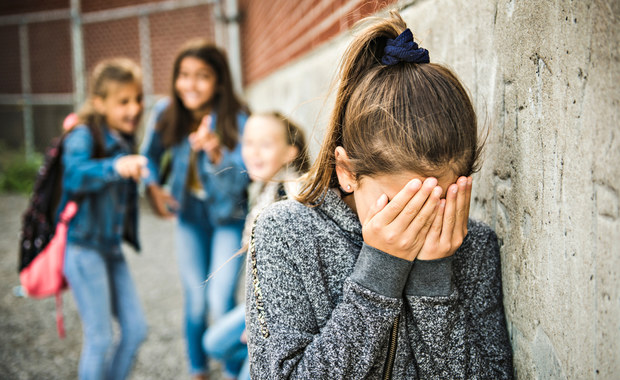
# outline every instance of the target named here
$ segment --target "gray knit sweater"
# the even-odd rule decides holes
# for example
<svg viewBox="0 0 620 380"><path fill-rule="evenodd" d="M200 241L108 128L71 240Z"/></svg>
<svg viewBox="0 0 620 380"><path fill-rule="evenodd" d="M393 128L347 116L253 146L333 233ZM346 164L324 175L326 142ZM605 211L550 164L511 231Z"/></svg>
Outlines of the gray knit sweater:
<svg viewBox="0 0 620 380"><path fill-rule="evenodd" d="M384 379L387 373L393 379L504 379L513 377L512 356L503 309L500 258L496 235L487 225L470 220L468 235L460 248L452 257L438 260L408 262L363 244L359 219L334 191L328 191L319 207L309 207L292 200L276 203L262 212L255 227L254 244L247 256L246 314L252 379Z"/></svg>

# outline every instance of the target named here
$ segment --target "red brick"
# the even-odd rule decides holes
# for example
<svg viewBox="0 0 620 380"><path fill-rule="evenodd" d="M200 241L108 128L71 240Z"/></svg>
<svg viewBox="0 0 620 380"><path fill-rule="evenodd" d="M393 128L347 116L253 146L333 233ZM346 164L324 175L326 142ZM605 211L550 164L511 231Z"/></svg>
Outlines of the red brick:
<svg viewBox="0 0 620 380"><path fill-rule="evenodd" d="M206 5L155 14L149 17L151 36L151 50L154 91L158 94L168 94L171 89L171 78L174 59L179 49L183 43L190 39L199 37L214 41L214 31L212 11L211 6Z"/></svg>
<svg viewBox="0 0 620 380"><path fill-rule="evenodd" d="M132 59L139 64L140 62L140 51L138 29L138 18L127 18L118 20L89 24L85 24L83 28L83 33L86 68L89 74L95 65L102 60L115 57L126 57Z"/></svg>
<svg viewBox="0 0 620 380"><path fill-rule="evenodd" d="M72 76L72 52L70 34L70 25L68 20L29 24L28 28L31 87L33 93L68 93L73 91Z"/></svg>
<svg viewBox="0 0 620 380"><path fill-rule="evenodd" d="M150 3L155 3L160 2L166 0L81 0L81 8L82 12L88 12L97 11L122 7L131 6Z"/></svg>
<svg viewBox="0 0 620 380"><path fill-rule="evenodd" d="M1 2L0 3L0 15L7 15L27 13L61 9L65 9L70 7L70 0L6 0Z"/></svg>
<svg viewBox="0 0 620 380"><path fill-rule="evenodd" d="M10 25L12 26L4 26L0 27L0 48L4 52L3 57L0 61L0 93L10 93L12 94L21 93L21 81L20 58L19 33L18 26Z"/></svg>

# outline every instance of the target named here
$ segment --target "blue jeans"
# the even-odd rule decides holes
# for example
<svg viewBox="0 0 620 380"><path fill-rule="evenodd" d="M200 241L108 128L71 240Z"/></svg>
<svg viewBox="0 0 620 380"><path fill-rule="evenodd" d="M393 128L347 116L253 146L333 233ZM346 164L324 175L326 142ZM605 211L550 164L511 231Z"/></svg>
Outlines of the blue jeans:
<svg viewBox="0 0 620 380"><path fill-rule="evenodd" d="M185 199L183 209L178 218L175 241L178 263L185 301L185 331L190 370L191 374L201 374L207 370L207 358L202 346L202 338L207 328L207 311L211 320L216 321L234 307L236 286L243 256L231 257L240 250L243 221L237 223L220 226L214 226L208 221L206 203L188 194Z"/></svg>
<svg viewBox="0 0 620 380"><path fill-rule="evenodd" d="M79 378L83 380L100 379L125 379L132 368L137 351L147 334L147 326L139 298L130 274L129 269L122 254L107 255L94 249L69 243L66 250L64 266L64 273L68 281L75 300L82 323L84 340L79 365ZM121 335L119 341L114 345L112 322L114 316L120 325Z"/></svg>
<svg viewBox="0 0 620 380"><path fill-rule="evenodd" d="M249 379L249 365L247 344L241 341L241 336L245 329L245 304L241 304L228 313L219 321L210 327L204 337L203 344L208 355L215 359L222 361L224 365L224 372L226 376L240 380Z"/></svg>

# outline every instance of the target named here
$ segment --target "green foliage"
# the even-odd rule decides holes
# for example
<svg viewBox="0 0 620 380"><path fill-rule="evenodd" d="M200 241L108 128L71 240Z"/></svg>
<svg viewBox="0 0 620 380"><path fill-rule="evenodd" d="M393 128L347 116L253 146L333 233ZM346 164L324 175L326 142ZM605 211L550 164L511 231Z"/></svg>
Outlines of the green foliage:
<svg viewBox="0 0 620 380"><path fill-rule="evenodd" d="M4 151L0 156L0 192L17 192L27 194L31 193L37 174L38 170L43 161L43 156L38 153L28 160L23 152L13 151Z"/></svg>

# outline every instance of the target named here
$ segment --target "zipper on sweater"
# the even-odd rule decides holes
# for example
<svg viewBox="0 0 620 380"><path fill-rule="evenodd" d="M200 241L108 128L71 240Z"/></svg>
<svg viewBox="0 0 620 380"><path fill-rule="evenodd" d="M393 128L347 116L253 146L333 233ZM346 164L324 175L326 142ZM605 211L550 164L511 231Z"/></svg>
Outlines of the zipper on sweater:
<svg viewBox="0 0 620 380"><path fill-rule="evenodd" d="M400 313L395 317L390 336L389 349L388 354L385 366L384 376L384 380L388 380L391 379L392 375L393 366L395 358L397 345L397 341L399 328L399 319Z"/></svg>

